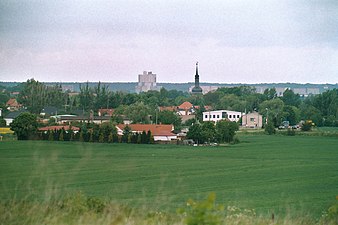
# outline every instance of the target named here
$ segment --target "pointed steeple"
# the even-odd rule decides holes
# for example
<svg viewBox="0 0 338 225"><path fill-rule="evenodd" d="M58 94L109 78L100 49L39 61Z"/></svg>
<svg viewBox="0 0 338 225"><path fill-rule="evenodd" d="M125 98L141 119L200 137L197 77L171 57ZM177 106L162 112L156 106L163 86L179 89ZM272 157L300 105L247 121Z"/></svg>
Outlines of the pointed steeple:
<svg viewBox="0 0 338 225"><path fill-rule="evenodd" d="M192 93L197 94L203 93L202 92L202 90L200 86L199 85L199 81L198 66L198 62L196 62L196 67L195 82L195 86L192 90Z"/></svg>
<svg viewBox="0 0 338 225"><path fill-rule="evenodd" d="M196 62L196 71L195 78L198 77L199 79L198 70L198 62Z"/></svg>

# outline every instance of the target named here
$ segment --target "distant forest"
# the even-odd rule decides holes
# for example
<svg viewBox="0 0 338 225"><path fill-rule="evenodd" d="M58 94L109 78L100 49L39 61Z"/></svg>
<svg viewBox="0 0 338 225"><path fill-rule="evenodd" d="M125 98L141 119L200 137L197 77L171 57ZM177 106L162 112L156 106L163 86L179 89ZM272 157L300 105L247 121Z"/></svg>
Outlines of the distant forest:
<svg viewBox="0 0 338 225"><path fill-rule="evenodd" d="M331 90L338 87L338 83L334 84L315 84L283 83L270 83L248 84L236 83L232 84L218 83L200 83L201 86L211 86L232 87L247 86L254 87L263 86L267 88L287 87L292 89L295 88L319 88L320 93L321 93L327 90ZM137 82L101 82L101 85L105 85L109 91L120 91L130 93L134 93ZM68 89L75 92L80 92L80 85L84 85L88 82L41 82L48 86L53 86L61 84L63 89ZM162 87L168 90L175 90L179 91L188 92L189 88L195 84L191 82L189 83L157 83L157 85ZM18 85L25 82L0 82L0 86L8 88L13 90L11 91L21 91L17 90L19 86ZM93 88L97 86L99 82L89 82L89 87Z"/></svg>

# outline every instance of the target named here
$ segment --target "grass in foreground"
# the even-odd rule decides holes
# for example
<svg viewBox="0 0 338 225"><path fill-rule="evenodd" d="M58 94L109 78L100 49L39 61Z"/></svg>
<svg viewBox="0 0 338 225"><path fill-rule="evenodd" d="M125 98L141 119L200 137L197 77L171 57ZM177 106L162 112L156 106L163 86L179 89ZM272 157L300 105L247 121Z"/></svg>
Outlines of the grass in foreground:
<svg viewBox="0 0 338 225"><path fill-rule="evenodd" d="M316 219L334 202L337 194L338 174L338 139L325 137L277 136L240 136L241 144L223 147L190 147L167 145L137 145L81 143L20 141L0 143L0 197L3 202L20 202L23 198L30 202L49 202L54 199L62 199L65 193L81 191L87 196L94 196L119 205L127 205L137 209L143 208L154 211L162 211L173 213L189 198L200 199L212 192L216 193L218 203L248 209L255 209L258 215L270 218L273 212L277 218L295 218L300 215Z"/></svg>
<svg viewBox="0 0 338 225"><path fill-rule="evenodd" d="M82 192L78 192L74 194L58 201L40 202L23 201L15 202L8 202L5 204L0 204L0 224L22 225L25 224L45 224L54 225L61 224L88 224L117 225L132 224L139 225L146 224L151 225L155 224L160 225L199 225L244 224L242 225L251 224L263 225L278 224L290 225L296 224L303 225L331 225L338 223L338 203L329 209L327 214L317 221L312 218L304 216L294 217L273 217L269 218L256 215L255 210L242 210L236 207L230 206L226 207L215 203L215 195L212 193L204 200L198 202L191 200L187 201L187 206L178 210L177 213L162 211L152 211L146 208L134 208L109 202L103 201L97 198L87 197Z"/></svg>

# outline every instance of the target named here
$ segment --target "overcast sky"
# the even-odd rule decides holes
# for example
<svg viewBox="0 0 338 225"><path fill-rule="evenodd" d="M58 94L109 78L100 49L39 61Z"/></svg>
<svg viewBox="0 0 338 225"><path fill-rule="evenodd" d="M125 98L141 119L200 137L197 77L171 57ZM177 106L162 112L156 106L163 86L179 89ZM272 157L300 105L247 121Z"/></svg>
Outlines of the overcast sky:
<svg viewBox="0 0 338 225"><path fill-rule="evenodd" d="M173 0L86 0L80 1L62 0L0 0L0 81L25 81L30 78L42 81L79 81L136 82L138 74L145 70L157 73L157 82L194 82L195 62L199 61L200 82L236 83L285 82L310 83L338 83L338 0L319 0L315 1L307 0L197 0L193 1Z"/></svg>

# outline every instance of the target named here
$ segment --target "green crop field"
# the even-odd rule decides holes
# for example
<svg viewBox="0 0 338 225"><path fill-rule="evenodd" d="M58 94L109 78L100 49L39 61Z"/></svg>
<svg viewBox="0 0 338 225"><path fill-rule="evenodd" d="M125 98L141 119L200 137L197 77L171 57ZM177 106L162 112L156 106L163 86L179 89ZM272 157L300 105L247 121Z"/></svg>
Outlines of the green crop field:
<svg viewBox="0 0 338 225"><path fill-rule="evenodd" d="M199 147L168 145L99 144L95 143L24 141L6 141L0 142L0 197L2 201L25 198L41 200L77 191L81 191L88 195L111 200L120 203L143 205L152 208L163 208L173 211L184 204L189 198L198 199L204 198L211 192L215 192L218 203L249 209L254 209L261 214L301 212L318 218L324 210L334 203L338 192L338 139L330 137L243 135L240 139L240 143L235 145L212 147Z"/></svg>

